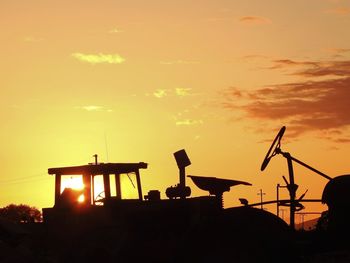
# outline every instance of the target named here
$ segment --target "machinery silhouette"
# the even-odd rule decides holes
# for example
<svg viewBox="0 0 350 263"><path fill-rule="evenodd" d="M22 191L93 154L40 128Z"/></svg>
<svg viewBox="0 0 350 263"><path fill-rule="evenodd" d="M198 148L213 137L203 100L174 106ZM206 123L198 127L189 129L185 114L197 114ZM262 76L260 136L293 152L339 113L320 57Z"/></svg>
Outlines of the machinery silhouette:
<svg viewBox="0 0 350 263"><path fill-rule="evenodd" d="M147 261L164 262L203 262L222 261L230 257L239 262L253 262L259 257L270 261L288 252L292 233L284 221L272 213L248 206L223 208L223 193L231 190L232 186L251 186L249 182L219 178L211 176L186 175L186 169L191 163L185 149L173 153L179 170L179 183L166 189L167 199L162 199L159 190L151 190L143 196L140 170L148 168L148 164L143 162L135 163L98 163L95 156L95 163L79 166L49 168L48 173L55 176L55 203L53 207L43 209L43 218L50 241L56 251L61 251L59 255L62 261L77 254L74 262L83 262L88 251L97 246L101 251L108 251L101 256L105 262L113 262L112 258L118 258L119 262L134 262L147 258ZM72 189L61 191L62 178L73 175L82 177L84 188L75 193ZM122 178L125 174L132 181L137 193L136 198L132 199L123 195ZM208 195L191 197L191 189L186 184L186 177L190 178L198 188L208 192ZM99 177L103 184L103 192L96 194L96 181ZM77 203L77 196L84 194L84 201ZM104 244L96 243L96 239L104 239ZM72 247L80 253L71 253ZM249 253L252 249L256 253Z"/></svg>
<svg viewBox="0 0 350 263"><path fill-rule="evenodd" d="M144 162L132 163L99 163L95 154L95 162L87 165L52 168L48 168L48 173L55 176L55 203L53 207L43 209L42 239L50 253L54 253L58 262L85 262L93 260L108 262L138 262L142 261L153 262L223 262L229 258L234 262L277 262L281 260L288 262L298 262L307 256L342 247L349 249L350 223L350 175L343 175L332 178L281 150L281 141L286 129L284 125L273 141L263 161L260 170L264 171L274 156L280 155L287 160L289 180L283 176L284 186L277 185L277 192L280 187L287 188L290 198L286 200L274 200L251 204L244 198L240 198L241 206L224 208L223 203L223 193L230 191L232 186L252 186L250 182L200 175L186 175L186 167L192 164L184 148L173 154L179 171L179 182L174 186L168 187L165 191L166 199L161 198L161 191L156 189L148 191L144 196L141 181L141 170L147 169L148 164ZM297 198L298 185L295 183L293 166L295 162L329 180L323 192L322 199L305 199L308 189ZM314 231L298 232L295 228L294 214L304 208L303 202L323 202L330 208L322 214ZM273 213L254 207L272 203L290 208L290 223L288 224ZM68 188L62 190L62 179L69 176L80 176L84 184L84 188L79 190ZM187 176L200 189L206 191L207 195L191 197L192 190L186 183ZM124 187L124 178L135 192L135 197L128 197ZM103 189L97 189L97 180L102 184Z"/></svg>

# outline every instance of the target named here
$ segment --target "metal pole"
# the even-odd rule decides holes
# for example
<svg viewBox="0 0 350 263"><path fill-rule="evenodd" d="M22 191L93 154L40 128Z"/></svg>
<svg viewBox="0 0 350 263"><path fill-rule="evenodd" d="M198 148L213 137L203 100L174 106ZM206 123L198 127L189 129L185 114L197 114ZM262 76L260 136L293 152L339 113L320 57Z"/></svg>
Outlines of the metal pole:
<svg viewBox="0 0 350 263"><path fill-rule="evenodd" d="M320 199L304 199L299 201L300 202L315 202L320 203L323 201ZM271 200L273 201L265 201L264 200L263 205L271 204L275 204L277 201L275 200ZM260 206L261 204L261 202L256 202L258 203L248 204L247 206L255 207L256 206ZM289 204L290 200L291 199L280 199L280 203L283 202L285 202ZM281 209L280 209L281 211L283 210Z"/></svg>
<svg viewBox="0 0 350 263"><path fill-rule="evenodd" d="M262 196L266 194L262 192L262 189L260 189L258 195L260 195L260 206L262 210L263 208L263 197Z"/></svg>
<svg viewBox="0 0 350 263"><path fill-rule="evenodd" d="M279 218L279 210L280 204L279 200L280 202L279 197L279 189L282 188L287 188L287 186L283 186L278 183L276 187L276 191L277 195L276 202L277 213L276 213ZM282 176L285 181L286 181L285 177L283 176Z"/></svg>
<svg viewBox="0 0 350 263"><path fill-rule="evenodd" d="M92 202L94 206L95 204L95 188L94 175L91 175L91 184L92 190L91 188L92 196Z"/></svg>
<svg viewBox="0 0 350 263"><path fill-rule="evenodd" d="M288 189L290 194L290 226L294 231L295 227L295 200L296 190L296 186L294 183L294 173L293 168L292 159L289 153L285 153L285 157L287 158L289 175L289 185Z"/></svg>
<svg viewBox="0 0 350 263"><path fill-rule="evenodd" d="M55 205L58 205L59 203L60 196L61 192L61 176L60 174L56 174L55 177Z"/></svg>
<svg viewBox="0 0 350 263"><path fill-rule="evenodd" d="M180 196L181 199L185 199L186 198L185 191L186 184L185 181L185 166L183 167L179 167L179 178L180 176L179 184L181 193Z"/></svg>
<svg viewBox="0 0 350 263"><path fill-rule="evenodd" d="M333 179L332 178L325 174L306 164L299 160L291 156L290 155L289 153L289 157L287 157L294 161L302 165L318 174L325 178L329 180Z"/></svg>
<svg viewBox="0 0 350 263"><path fill-rule="evenodd" d="M277 203L276 202L277 209L277 215L279 218L279 190L280 184L277 184L276 190L277 194L277 199L276 197Z"/></svg>

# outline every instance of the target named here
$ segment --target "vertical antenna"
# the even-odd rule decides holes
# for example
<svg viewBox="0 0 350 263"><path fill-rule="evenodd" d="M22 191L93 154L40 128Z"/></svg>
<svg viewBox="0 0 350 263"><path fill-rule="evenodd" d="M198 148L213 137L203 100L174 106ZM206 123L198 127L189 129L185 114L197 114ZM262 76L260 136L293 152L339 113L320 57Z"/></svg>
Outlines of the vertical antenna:
<svg viewBox="0 0 350 263"><path fill-rule="evenodd" d="M104 133L105 144L106 156L106 160L108 164L109 161L108 150L107 143L107 139L106 130Z"/></svg>
<svg viewBox="0 0 350 263"><path fill-rule="evenodd" d="M95 154L93 156L95 159L95 165L99 164L98 163L98 159L97 161L98 156L99 155Z"/></svg>

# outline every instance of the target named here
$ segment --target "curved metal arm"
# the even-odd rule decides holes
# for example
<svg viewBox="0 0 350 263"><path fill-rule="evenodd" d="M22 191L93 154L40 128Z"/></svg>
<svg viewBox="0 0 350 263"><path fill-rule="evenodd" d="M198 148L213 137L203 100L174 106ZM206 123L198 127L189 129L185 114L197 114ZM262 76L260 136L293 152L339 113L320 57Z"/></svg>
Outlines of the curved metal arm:
<svg viewBox="0 0 350 263"><path fill-rule="evenodd" d="M289 158L293 161L294 161L303 166L309 169L325 178L329 180L330 180L333 178L329 176L308 165L301 161L293 157L288 153L280 151L280 152L285 158Z"/></svg>

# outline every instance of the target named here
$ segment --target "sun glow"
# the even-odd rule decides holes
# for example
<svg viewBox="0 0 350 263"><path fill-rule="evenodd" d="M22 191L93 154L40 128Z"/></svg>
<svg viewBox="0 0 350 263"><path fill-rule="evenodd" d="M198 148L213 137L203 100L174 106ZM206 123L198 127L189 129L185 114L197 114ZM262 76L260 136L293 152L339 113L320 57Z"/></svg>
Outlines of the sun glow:
<svg viewBox="0 0 350 263"><path fill-rule="evenodd" d="M84 194L81 194L78 198L78 200L76 200L80 203L83 203L85 200Z"/></svg>
<svg viewBox="0 0 350 263"><path fill-rule="evenodd" d="M63 189L70 188L76 190L80 190L84 189L84 185L83 183L82 176L64 176L62 177L61 188L61 193L65 190ZM83 203L85 201L85 197L84 194L80 194L76 201L79 203Z"/></svg>
<svg viewBox="0 0 350 263"><path fill-rule="evenodd" d="M82 176L70 176L69 178L67 177L62 177L61 190L61 194L65 188L71 188L75 190L81 190L84 188L83 179L82 181Z"/></svg>

